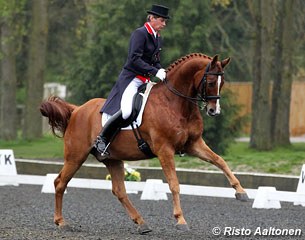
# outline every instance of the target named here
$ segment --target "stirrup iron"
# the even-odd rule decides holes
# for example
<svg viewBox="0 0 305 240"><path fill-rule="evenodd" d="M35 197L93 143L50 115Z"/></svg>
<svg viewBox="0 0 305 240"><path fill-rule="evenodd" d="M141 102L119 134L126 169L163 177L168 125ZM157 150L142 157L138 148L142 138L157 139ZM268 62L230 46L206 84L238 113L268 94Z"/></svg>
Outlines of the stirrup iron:
<svg viewBox="0 0 305 240"><path fill-rule="evenodd" d="M110 143L109 141L102 153L99 154L103 157L106 157L110 155L108 151L107 151L110 145Z"/></svg>

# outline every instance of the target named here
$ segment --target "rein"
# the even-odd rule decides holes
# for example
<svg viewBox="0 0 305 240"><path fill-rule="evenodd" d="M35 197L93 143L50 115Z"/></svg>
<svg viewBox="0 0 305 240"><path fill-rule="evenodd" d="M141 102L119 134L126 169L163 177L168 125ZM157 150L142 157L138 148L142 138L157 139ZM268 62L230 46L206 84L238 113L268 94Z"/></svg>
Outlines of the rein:
<svg viewBox="0 0 305 240"><path fill-rule="evenodd" d="M190 97L186 95L185 95L176 89L172 86L171 86L169 81L168 81L166 77L163 82L167 88L169 90L178 96L184 98L190 102L196 105L202 110L206 107L208 100L219 99L220 99L219 90L219 84L218 87L218 92L217 96L210 96L206 95L207 81L207 76L210 75L215 75L220 76L224 75L224 72L219 72L215 73L209 72L210 70L210 63L208 63L208 65L206 67L205 72L201 80L197 89L197 90L200 89L200 96L198 93L197 97ZM197 103L199 102L203 102L203 106L201 106Z"/></svg>
<svg viewBox="0 0 305 240"><path fill-rule="evenodd" d="M192 103L196 105L202 109L205 107L205 104L204 105L202 108L198 103L198 101L201 101L205 103L205 101L199 96L198 96L195 98L187 96L180 92L172 86L170 85L170 81L169 83L166 77L163 82L167 88L169 90L174 93L174 94L178 96L186 99Z"/></svg>

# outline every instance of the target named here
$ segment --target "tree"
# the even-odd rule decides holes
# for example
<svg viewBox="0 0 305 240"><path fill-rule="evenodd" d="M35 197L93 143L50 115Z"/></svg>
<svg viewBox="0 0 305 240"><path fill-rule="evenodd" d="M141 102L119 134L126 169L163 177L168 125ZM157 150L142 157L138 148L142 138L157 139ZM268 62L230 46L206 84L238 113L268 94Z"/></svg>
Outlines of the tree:
<svg viewBox="0 0 305 240"><path fill-rule="evenodd" d="M1 77L2 81L1 88L1 121L0 119L1 125L0 127L1 131L1 138L5 140L12 140L16 138L17 134L17 129L15 128L16 118L16 67L14 47L14 42L8 39L12 34L12 29L8 19L2 22L1 29L1 37L2 39L1 44L1 48L3 56L1 63Z"/></svg>
<svg viewBox="0 0 305 240"><path fill-rule="evenodd" d="M278 0L278 8L276 34L275 55L273 63L277 65L276 68L272 94L272 112L271 119L272 127L271 129L272 141L274 145L286 145L290 144L289 133L289 123L290 109L291 89L294 70L294 53L295 45L291 44L296 38L294 24L295 9L296 4L295 0L286 1L282 0Z"/></svg>
<svg viewBox="0 0 305 240"><path fill-rule="evenodd" d="M22 26L20 25L20 21L24 5L24 1L0 1L1 27L1 65L0 98L0 138L6 140L14 140L17 136L17 129L16 124L17 114L16 93L17 87L16 64L16 56L19 50L19 41L22 34Z"/></svg>
<svg viewBox="0 0 305 240"><path fill-rule="evenodd" d="M291 90L293 75L301 65L296 60L295 49L302 49L302 45L305 42L301 40L304 35L298 34L295 27L297 22L304 26L304 18L302 14L297 14L296 9L304 10L304 2L296 0L290 1L280 0L272 1L255 1L258 5L256 8L250 5L250 9L260 9L255 16L256 27L256 31L259 35L256 39L253 88L252 113L252 125L250 146L262 150L267 150L277 146L290 144L289 123L291 95ZM272 93L269 88L270 80L273 80ZM252 0L248 3L254 3Z"/></svg>
<svg viewBox="0 0 305 240"><path fill-rule="evenodd" d="M252 119L250 143L251 147L262 150L268 150L272 148L271 142L270 109L271 111L270 100L270 79L272 79L271 62L272 62L273 32L274 27L273 26L274 21L273 16L273 1L258 0L254 2L253 15L256 29L255 52L253 67L253 85L252 108Z"/></svg>
<svg viewBox="0 0 305 240"><path fill-rule="evenodd" d="M49 1L48 10L48 35L47 52L45 82L59 82L65 84L64 81L67 69L67 63L72 61L75 57L75 49L72 48L80 43L78 37L77 26L83 24L84 15L86 12L85 4L85 0L77 0L69 1L57 0ZM86 0L86 2L94 3L92 0ZM77 45L80 47L81 45Z"/></svg>
<svg viewBox="0 0 305 240"><path fill-rule="evenodd" d="M32 25L29 42L29 53L27 71L26 102L25 119L23 133L23 137L26 139L31 139L41 137L42 133L42 121L41 116L38 110L39 104L41 103L43 96L43 91L44 75L46 56L46 45L47 41L48 29L47 12L48 0L42 0L38 1L32 1Z"/></svg>
<svg viewBox="0 0 305 240"><path fill-rule="evenodd" d="M151 3L139 0L118 0L114 2L109 0L100 1L96 0L79 0L71 1L53 0L47 1L50 5L50 31L48 35L48 57L44 77L48 81L59 81L68 85L70 100L76 103L82 103L94 97L106 97L117 78L126 58L129 38L131 32L144 23L146 16L146 10L151 7ZM257 31L262 25L257 25L257 30L253 30L254 22L251 18L258 8L257 1L250 0L246 1L215 0L211 1L181 0L159 1L170 7L170 13L172 17L168 22L166 30L161 33L164 40L164 48L162 55L162 64L165 68L178 58L191 52L202 52L209 55L219 53L224 57L231 56L232 60L230 67L226 71L226 80L237 81L250 81L249 76L259 76L261 72L253 67L261 61L258 67L262 69L266 66L263 62L268 60L260 59L253 63L253 56L259 52L250 47L252 39L256 38ZM32 44L30 35L24 38L22 55L18 53L17 60L17 66L18 70L17 81L19 93L24 84L19 76L29 76L29 70L24 74L25 65L29 63L23 56L31 55L28 44ZM294 68L300 69L304 63L304 31L298 31L298 35L294 42L294 46L300 50L295 53ZM262 92L263 98L258 98L262 108L254 110L254 118L258 118L257 114L261 114L263 118L257 121L265 123L268 117L262 115L269 114L271 107L265 104L270 92ZM304 0L294 0L298 12L294 14L300 30L304 28ZM37 106L40 100L30 103L27 99L27 111L28 116L37 114ZM276 118L281 118L282 110L276 110L276 104L272 102L272 114L277 112ZM260 127L256 127L256 137L267 131L261 123ZM27 84L27 93L22 92L22 96L33 96L38 99L41 97L29 93L29 89L34 89ZM262 17L268 19L273 13L269 14L267 9L263 9ZM277 2L288 2L277 0L271 0L268 5L272 6ZM261 82L255 82L256 89L263 89ZM33 13L29 12L26 19L31 21ZM37 120L25 119L25 123L34 122L40 122ZM261 79L275 79L265 74ZM277 100L280 107L283 95ZM29 5L35 1L24 1ZM260 39L261 43L268 43L264 39ZM269 27L274 27L272 19ZM1 1L5 3L10 3L15 1ZM33 106L33 110L29 111L29 106ZM271 69L280 66L269 66ZM33 86L43 86L40 84L34 84ZM42 93L38 88L34 91ZM135 11L139 14L129 14ZM275 128L275 123L270 125ZM265 139L265 134L260 137ZM267 37L261 34L261 38ZM263 49L261 52L268 53ZM276 98L276 94L271 95ZM276 121L272 119L272 124ZM5 88L1 87L1 91Z"/></svg>
<svg viewBox="0 0 305 240"><path fill-rule="evenodd" d="M146 10L152 6L144 1L138 0L131 1L121 0L115 2L108 0L104 1L86 1L86 13L79 22L81 23L76 30L78 34L75 39L75 50L76 54L66 73L66 81L69 82L70 96L70 100L78 103L82 103L91 98L98 97L106 97L111 89L125 61L127 54L128 43L131 32L137 27L141 26L146 21ZM171 18L165 31L161 32L164 41L161 62L165 68L177 59L184 55L194 52L202 52L212 56L220 51L225 57L234 52L233 50L227 51L228 40L228 34L220 34L226 32L225 25L219 22L220 17L218 11L221 7L217 6L213 7L210 2L190 0L178 1L170 0L165 3L170 9ZM230 1L223 0L219 1L214 1L225 5ZM235 62L236 67L243 64ZM141 14L130 14L130 12L136 12ZM240 35L240 31L235 34Z"/></svg>

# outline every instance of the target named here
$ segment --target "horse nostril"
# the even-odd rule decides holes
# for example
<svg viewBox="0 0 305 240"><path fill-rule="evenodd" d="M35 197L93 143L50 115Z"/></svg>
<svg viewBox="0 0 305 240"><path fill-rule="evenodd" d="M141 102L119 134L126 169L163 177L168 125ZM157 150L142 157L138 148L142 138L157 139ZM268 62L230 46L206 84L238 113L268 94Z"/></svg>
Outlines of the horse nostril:
<svg viewBox="0 0 305 240"><path fill-rule="evenodd" d="M210 116L215 116L215 109L211 108L207 110L209 111L206 113Z"/></svg>
<svg viewBox="0 0 305 240"><path fill-rule="evenodd" d="M215 112L213 108L210 108L209 111L210 114L213 114Z"/></svg>

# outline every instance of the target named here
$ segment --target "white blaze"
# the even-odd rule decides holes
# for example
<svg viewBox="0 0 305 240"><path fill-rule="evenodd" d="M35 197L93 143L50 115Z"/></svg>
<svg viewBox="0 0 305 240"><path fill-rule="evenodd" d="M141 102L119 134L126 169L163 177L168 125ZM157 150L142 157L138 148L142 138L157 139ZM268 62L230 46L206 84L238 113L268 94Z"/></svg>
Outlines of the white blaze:
<svg viewBox="0 0 305 240"><path fill-rule="evenodd" d="M221 109L220 106L220 99L217 99L216 104L216 114L220 114ZM217 81L218 87L217 96L221 95L220 94L221 77L221 75L218 75L218 79Z"/></svg>

